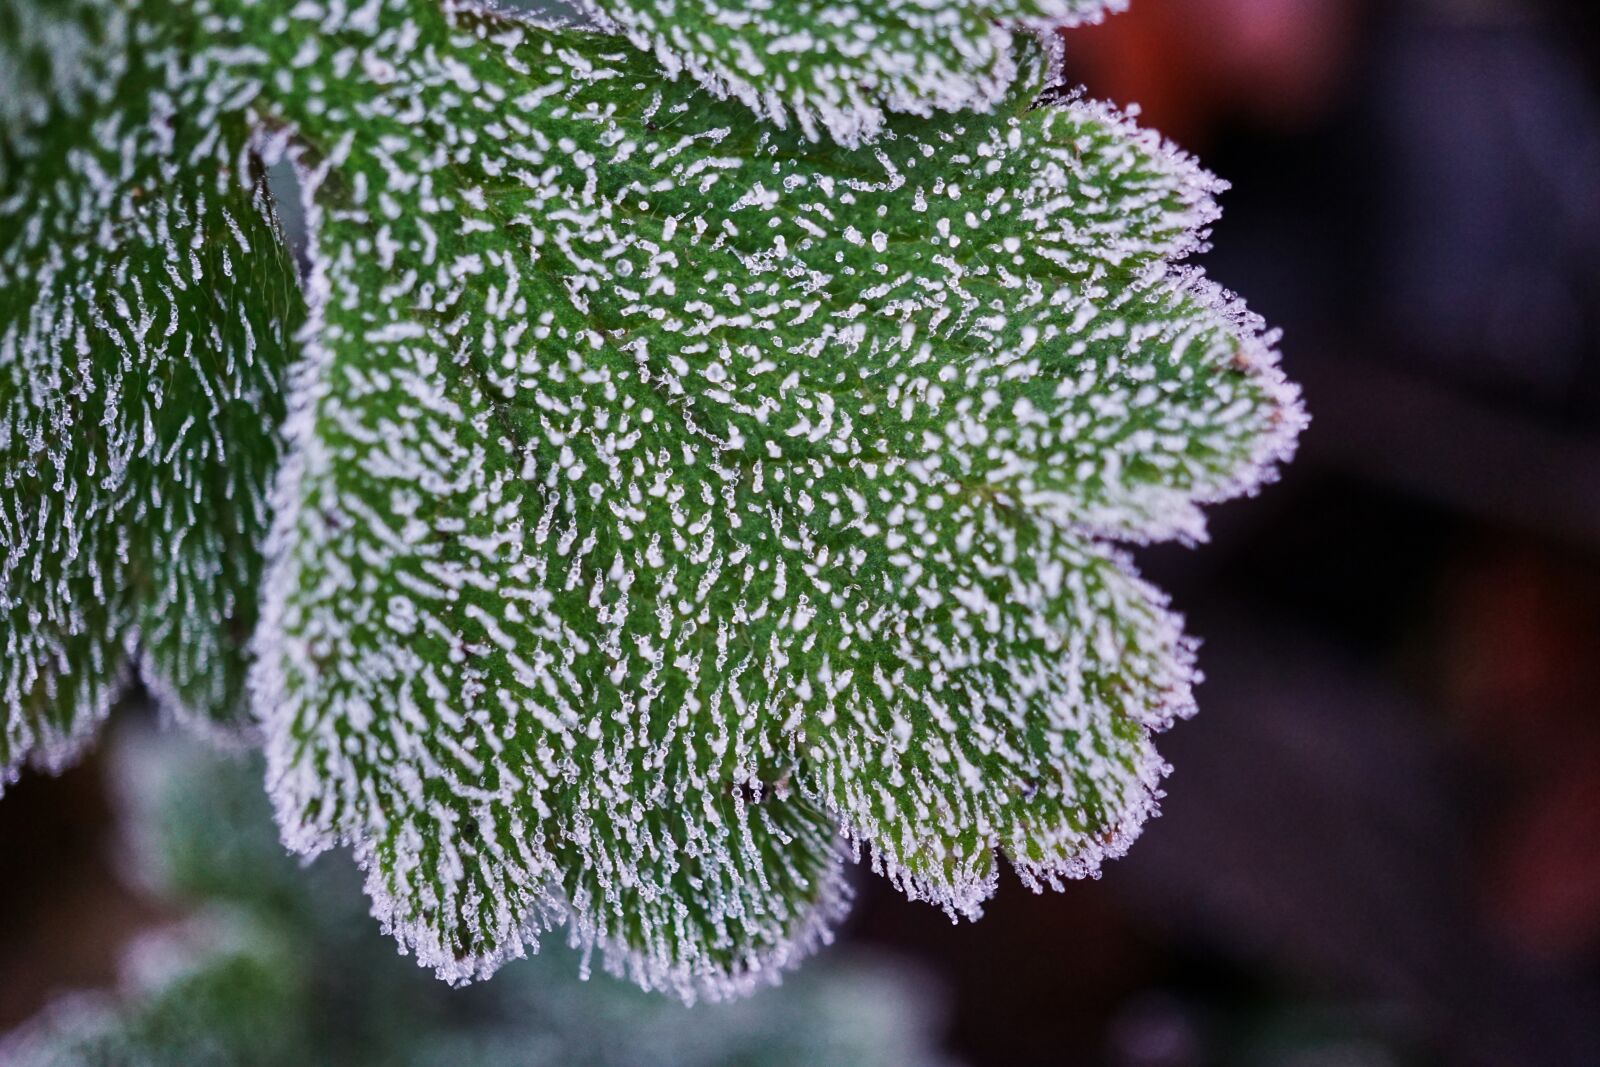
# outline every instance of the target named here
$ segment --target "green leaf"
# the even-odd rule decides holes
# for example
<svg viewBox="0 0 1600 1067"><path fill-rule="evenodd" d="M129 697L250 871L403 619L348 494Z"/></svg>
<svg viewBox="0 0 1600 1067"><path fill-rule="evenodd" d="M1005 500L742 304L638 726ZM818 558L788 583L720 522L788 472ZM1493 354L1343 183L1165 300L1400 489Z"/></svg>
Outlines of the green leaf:
<svg viewBox="0 0 1600 1067"><path fill-rule="evenodd" d="M1012 29L1044 29L1099 21L1108 11L1123 10L1127 0L780 0L720 0L685 4L677 0L582 0L601 26L618 31L656 56L667 73L687 72L714 94L738 100L780 127L792 122L814 139L823 130L847 146L870 140L884 126L885 110L927 115L935 111L991 107L1003 98L1015 75Z"/></svg>
<svg viewBox="0 0 1600 1067"><path fill-rule="evenodd" d="M251 170L243 115L197 122L191 98L203 88L176 73L190 45L155 18L130 20L124 8L99 0L9 0L0 12L0 326L0 788L30 759L50 768L65 762L88 738L137 660L144 680L180 717L195 723L232 723L244 714L245 646L253 628L266 518L265 487L278 458L275 434L289 336L302 311L293 266L282 250L262 179Z"/></svg>
<svg viewBox="0 0 1600 1067"><path fill-rule="evenodd" d="M1252 490L1289 451L1303 418L1260 323L1177 261L1202 241L1216 183L1187 160L1101 105L1050 98L1044 48L1019 45L1017 82L991 113L890 120L872 147L847 150L751 122L746 110L671 79L621 40L398 0L361 6L218 3L216 58L298 163L312 215L309 349L293 380L254 686L268 741L269 781L287 842L303 852L353 844L381 920L419 960L453 981L482 977L556 926L646 987L717 997L747 990L825 939L845 900L837 829L908 893L970 916L994 888L997 849L1036 887L1087 873L1124 849L1154 805L1162 769L1149 733L1190 710L1191 645L1162 599L1096 538L1201 538L1199 504Z"/></svg>

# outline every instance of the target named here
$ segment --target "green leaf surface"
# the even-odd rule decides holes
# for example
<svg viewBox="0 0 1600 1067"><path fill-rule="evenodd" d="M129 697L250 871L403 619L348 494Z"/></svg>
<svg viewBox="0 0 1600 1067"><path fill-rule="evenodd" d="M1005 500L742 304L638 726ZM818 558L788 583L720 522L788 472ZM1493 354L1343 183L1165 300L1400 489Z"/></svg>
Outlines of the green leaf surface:
<svg viewBox="0 0 1600 1067"><path fill-rule="evenodd" d="M1149 733L1190 710L1191 646L1164 600L1098 539L1201 538L1200 504L1252 490L1289 451L1303 417L1258 321L1177 262L1202 242L1216 183L1186 159L1103 106L1048 96L1045 49L1019 44L1015 84L991 112L889 120L874 145L851 150L752 122L745 108L670 78L622 40L401 0L346 5L214 2L219 95L244 100L297 161L311 214L311 330L292 387L254 689L269 742L269 781L287 842L305 852L353 844L380 919L420 961L452 981L483 977L555 926L645 987L718 998L766 981L824 939L846 902L840 843L852 844L908 893L969 916L994 889L997 850L1035 887L1089 873L1125 848L1153 807L1162 770Z"/></svg>
<svg viewBox="0 0 1600 1067"><path fill-rule="evenodd" d="M687 72L713 93L741 101L766 120L781 125L795 124L811 138L825 132L847 146L872 139L884 125L886 111L928 115L936 111L989 107L1003 99L1017 71L1013 53L1013 30L1042 29L1099 21L1107 12L1125 9L1127 0L693 0L582 0L601 25L624 34L638 46L652 52L668 73Z"/></svg>
<svg viewBox="0 0 1600 1067"><path fill-rule="evenodd" d="M189 96L203 88L180 73L191 41L174 32L163 5L10 0L0 8L0 397L0 788L29 760L58 767L88 738L137 660L144 680L179 716L196 723L232 722L244 714L245 646L253 629L266 517L265 485L276 465L281 379L301 302L292 264L282 250L263 183L250 167L243 116L201 120Z"/></svg>

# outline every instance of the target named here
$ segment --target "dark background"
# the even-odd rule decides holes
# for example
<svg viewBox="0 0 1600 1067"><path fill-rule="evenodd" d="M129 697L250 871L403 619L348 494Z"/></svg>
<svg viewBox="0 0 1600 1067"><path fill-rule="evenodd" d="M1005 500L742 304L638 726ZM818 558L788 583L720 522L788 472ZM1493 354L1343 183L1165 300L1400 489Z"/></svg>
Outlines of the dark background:
<svg viewBox="0 0 1600 1067"><path fill-rule="evenodd" d="M1295 464L1258 499L1215 509L1209 545L1141 551L1142 563L1203 636L1201 715L1163 739L1173 773L1163 816L1100 880L1037 897L1008 877L982 923L957 926L868 876L845 940L910 957L944 989L944 1025L951 1049L972 1065L1384 1067L1393 1064L1600 1065L1600 9L1588 0L1135 0L1131 13L1068 35L1068 78L1143 115L1233 184L1205 266L1284 332L1285 363L1314 416ZM0 805L0 1031L29 1016L56 989L107 982L126 932L161 916L119 886L101 847L110 816L94 761L56 780L29 776Z"/></svg>

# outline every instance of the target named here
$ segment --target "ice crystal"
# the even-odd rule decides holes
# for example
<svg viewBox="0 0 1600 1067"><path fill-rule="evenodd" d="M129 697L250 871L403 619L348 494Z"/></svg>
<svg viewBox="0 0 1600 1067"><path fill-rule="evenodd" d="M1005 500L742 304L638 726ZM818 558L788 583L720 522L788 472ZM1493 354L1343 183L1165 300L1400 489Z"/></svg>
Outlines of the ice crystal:
<svg viewBox="0 0 1600 1067"><path fill-rule="evenodd" d="M766 120L782 126L794 121L810 137L825 133L850 146L872 137L882 128L886 110L919 114L991 106L1002 98L1015 75L1013 31L1084 24L1126 7L1125 0L703 0L577 0L603 26L623 32L635 44L652 52L668 73L687 72L713 93L738 99Z"/></svg>
<svg viewBox="0 0 1600 1067"><path fill-rule="evenodd" d="M124 108L184 101L187 125L140 124L157 158L202 162L120 188L135 220L174 210L194 183L217 212L255 151L295 162L310 226L308 316L289 389L252 683L283 838L302 853L352 845L380 920L418 960L454 982L483 977L554 929L640 984L689 998L742 993L826 940L849 900L843 861L860 853L909 895L973 917L995 887L999 853L1035 888L1091 873L1127 846L1153 808L1163 767L1149 735L1191 709L1192 652L1178 619L1109 542L1203 537L1199 505L1253 490L1287 454L1303 419L1262 324L1180 261L1203 242L1218 184L1188 159L1110 108L1054 92L1050 49L1027 35L1009 43L987 110L886 116L871 143L852 147L752 120L746 107L676 78L621 38L421 0L151 0L136 10L185 44L182 54L132 49L173 84L113 95ZM196 663L234 677L192 624L221 614L208 599L252 567L248 549L205 555L215 585L149 577L219 543L207 521L244 534L258 514L254 463L224 465L229 485L208 488L183 466L211 456L201 440L265 458L273 405L264 383L249 427L190 401L197 443L160 435L139 454L172 504L55 479L68 504L101 509L68 524L53 505L38 517L119 546L96 569L63 552L41 563L62 631L133 634L83 619L101 589L152 606ZM210 288L197 308L168 295L149 316L228 373L174 378L208 395L245 396L228 337L277 337L285 321L250 294ZM74 365L42 327L0 355L20 397ZM282 265L270 233L231 252L232 226L199 242L247 282ZM97 392L144 401L143 368L166 365L141 350L81 374ZM83 295L86 317L138 304L178 257ZM20 266L4 289L15 319L60 321L57 299ZM93 138L113 160L145 154L129 137ZM173 551L151 552L141 523L157 522ZM87 664L96 653L52 647L57 663ZM104 685L69 706L103 705Z"/></svg>
<svg viewBox="0 0 1600 1067"><path fill-rule="evenodd" d="M139 657L147 684L171 697L167 706L197 721L232 720L244 710L245 644L254 624L267 482L276 464L281 375L299 299L292 267L281 253L264 188L237 152L245 127L237 117L222 127L194 121L163 61L172 42L105 2L0 2L0 622L0 790L26 759L57 766L86 738L120 688L129 655Z"/></svg>

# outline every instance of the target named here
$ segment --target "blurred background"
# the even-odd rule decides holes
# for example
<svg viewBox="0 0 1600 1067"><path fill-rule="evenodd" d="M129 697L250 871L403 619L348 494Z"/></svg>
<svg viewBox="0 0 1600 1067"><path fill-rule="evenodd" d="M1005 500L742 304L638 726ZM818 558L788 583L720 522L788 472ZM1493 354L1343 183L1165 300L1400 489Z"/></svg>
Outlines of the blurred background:
<svg viewBox="0 0 1600 1067"><path fill-rule="evenodd" d="M1214 510L1210 545L1140 551L1141 563L1204 638L1201 715L1163 739L1173 765L1164 815L1100 880L1037 897L1009 877L981 924L957 926L868 876L841 944L805 970L801 990L760 995L746 1008L663 1012L598 976L585 987L535 976L573 961L518 963L504 1003L435 1009L452 1041L489 1016L517 1025L503 1048L434 1042L435 1063L937 1063L1132 1067L1600 1064L1600 7L1592 0L1135 0L1130 13L1067 35L1067 78L1142 115L1233 184L1205 266L1284 333L1285 362L1314 415L1296 462L1262 498ZM148 754L155 742L127 726L84 765L55 780L29 775L0 803L0 1032L22 1026L8 1048L17 1062L143 1063L95 1037L132 1024L116 999L62 1014L66 991L129 986L129 948L218 893L129 867L129 809L160 811L160 788L207 761ZM527 1004L570 996L579 1017L618 1019L615 1058L581 1057ZM370 963L374 990L428 979L382 950ZM308 1027L297 1062L356 1063ZM288 938L311 936L253 898L230 901ZM263 824L265 808L238 814L242 835ZM272 1064L277 1046L256 1035L245 1041ZM246 1062L224 1049L185 1064ZM172 846L216 859L217 841ZM170 774L137 772L165 758Z"/></svg>

